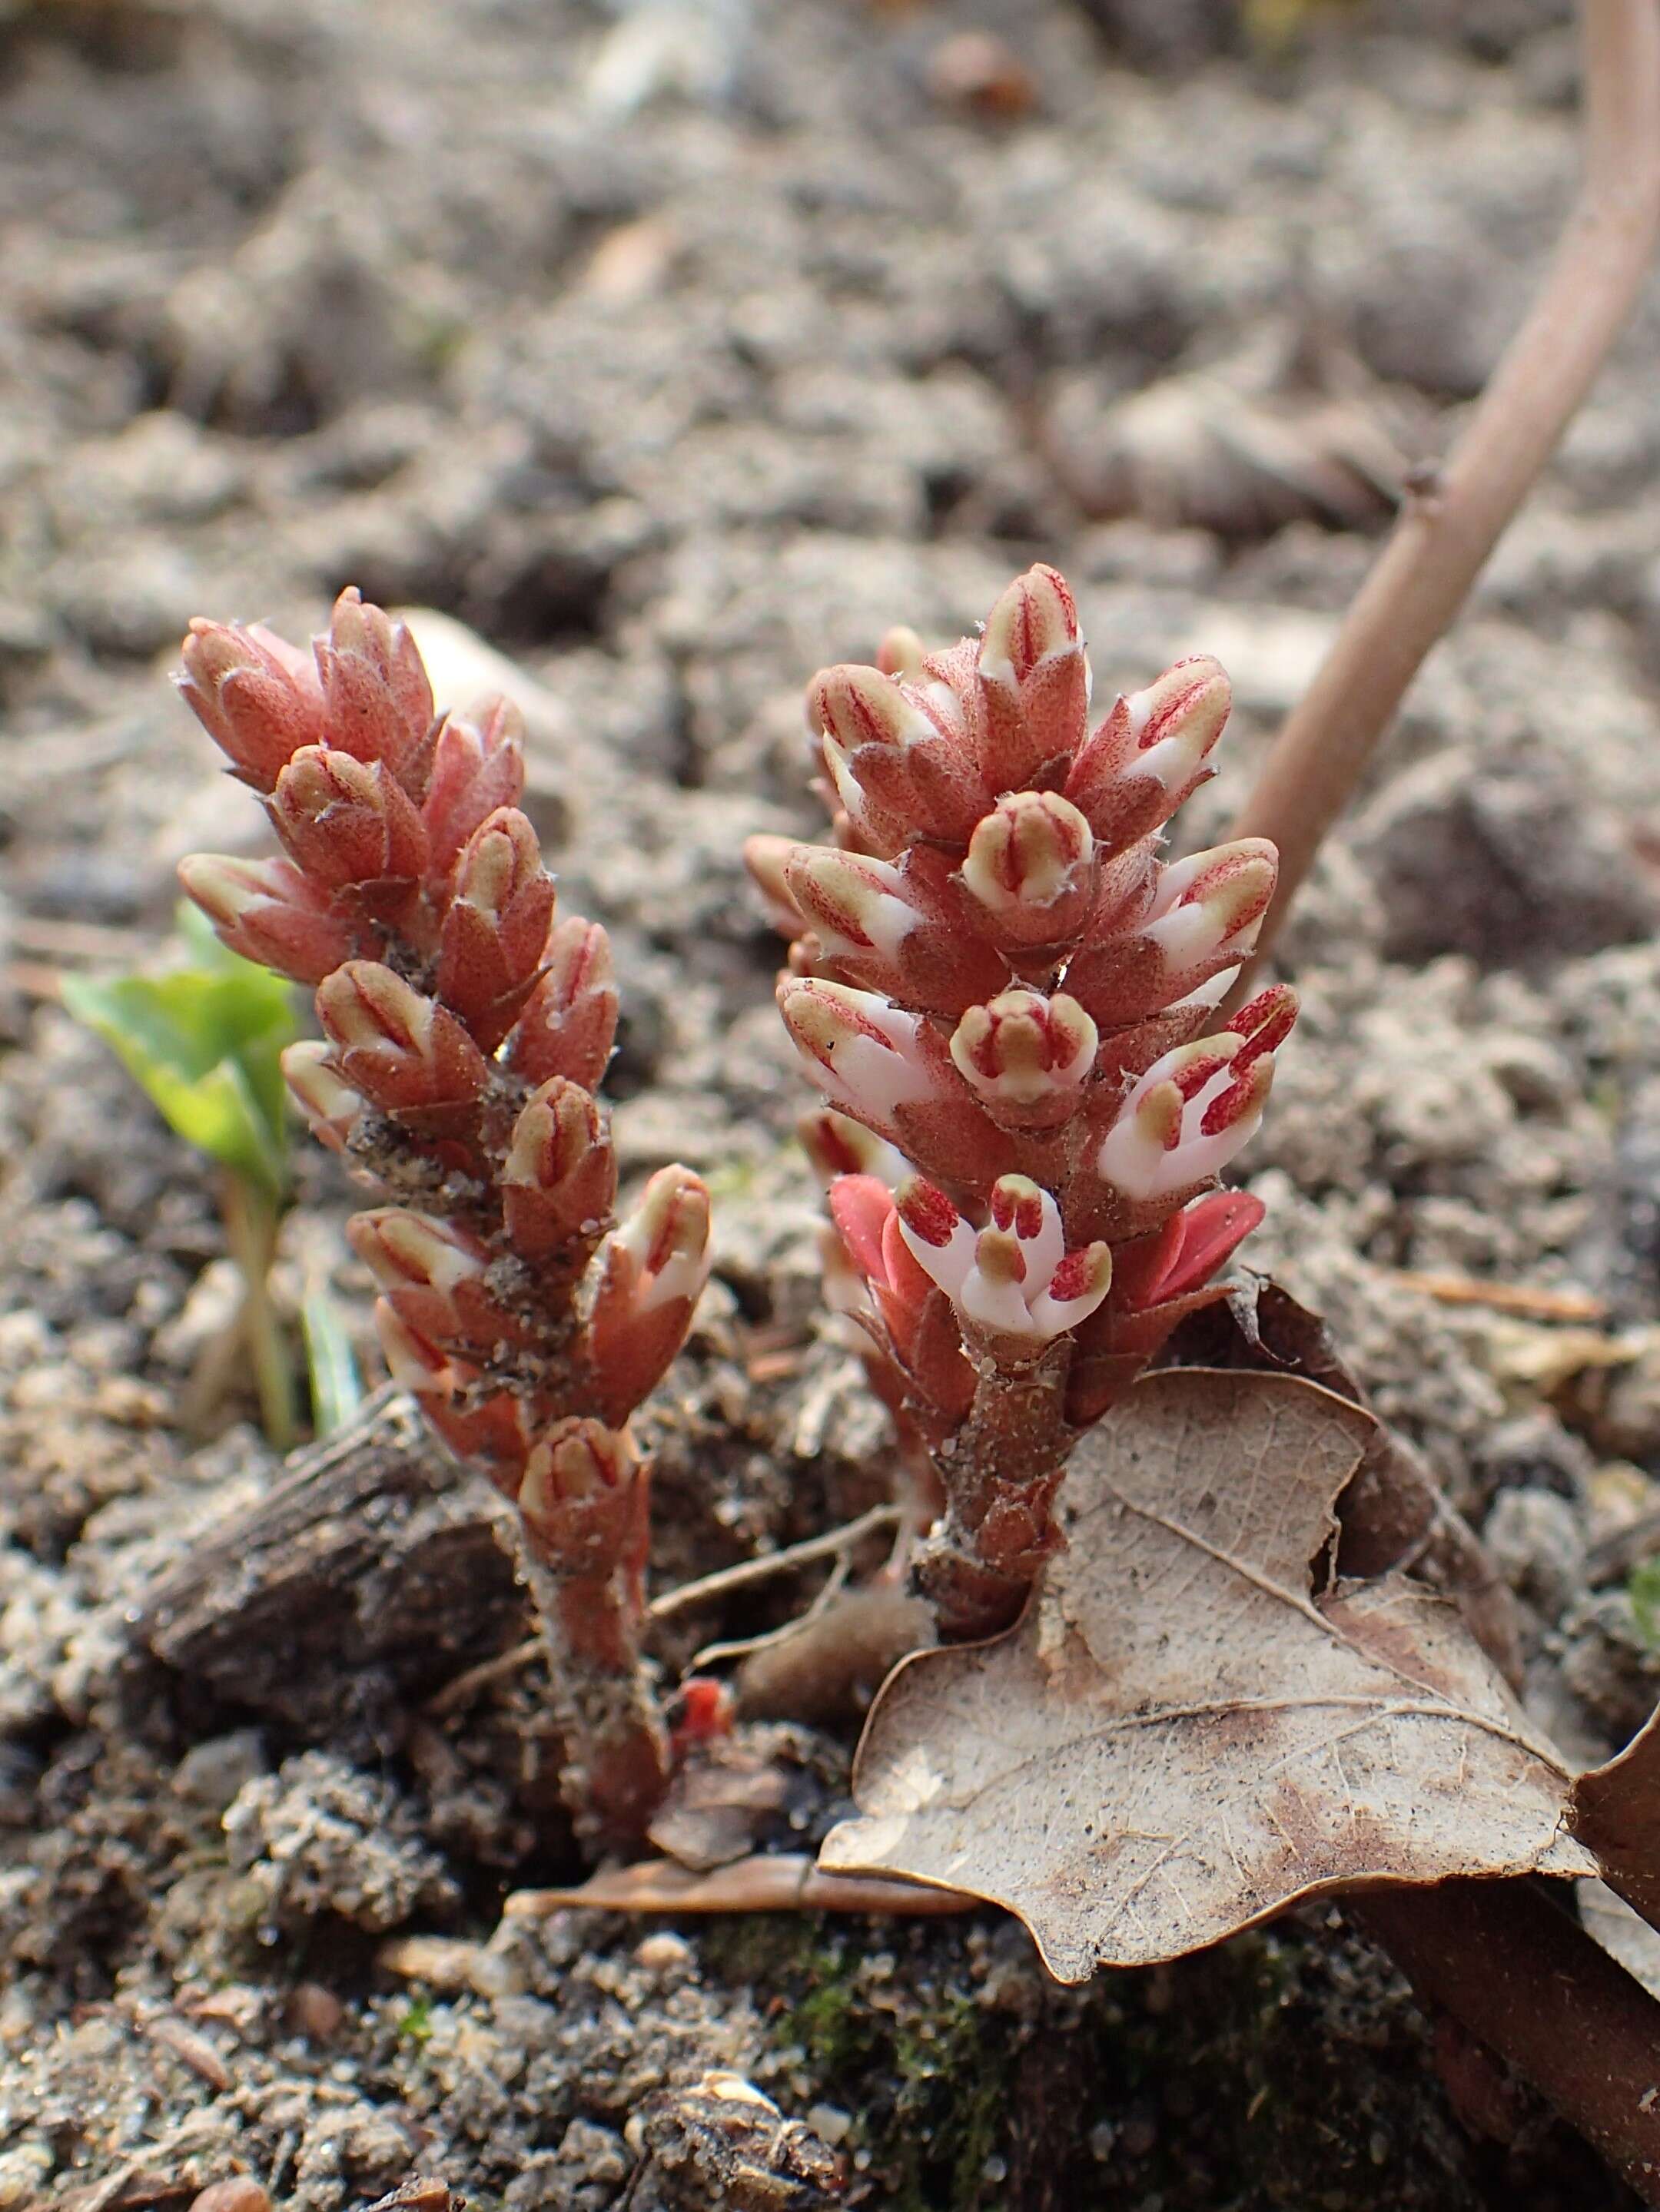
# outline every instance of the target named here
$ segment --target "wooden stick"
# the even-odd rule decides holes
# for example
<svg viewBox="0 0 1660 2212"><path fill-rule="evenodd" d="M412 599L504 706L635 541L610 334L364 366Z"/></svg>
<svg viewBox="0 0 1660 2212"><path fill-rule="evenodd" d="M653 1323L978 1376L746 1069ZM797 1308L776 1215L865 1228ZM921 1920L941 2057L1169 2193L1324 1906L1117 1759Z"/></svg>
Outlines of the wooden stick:
<svg viewBox="0 0 1660 2212"><path fill-rule="evenodd" d="M1422 660L1454 620L1471 586L1588 392L1632 311L1660 237L1660 6L1656 0L1582 0L1585 162L1582 188L1538 298L1494 372L1432 495L1410 498L1306 694L1285 722L1231 835L1272 838L1281 853L1279 886L1257 941L1260 963L1329 828L1347 804ZM1232 995L1241 1003L1252 988L1249 967Z"/></svg>

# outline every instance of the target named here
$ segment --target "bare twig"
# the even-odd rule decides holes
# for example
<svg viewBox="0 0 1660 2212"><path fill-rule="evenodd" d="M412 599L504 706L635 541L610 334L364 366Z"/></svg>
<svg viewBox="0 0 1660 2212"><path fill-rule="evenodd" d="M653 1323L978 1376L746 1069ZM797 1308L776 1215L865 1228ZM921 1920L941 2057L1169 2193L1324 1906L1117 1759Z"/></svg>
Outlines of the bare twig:
<svg viewBox="0 0 1660 2212"><path fill-rule="evenodd" d="M715 1642L701 1648L693 1656L692 1667L698 1670L734 1659L746 1658L757 1652L772 1650L795 1638L832 1607L850 1577L850 1563L844 1555L835 1559L830 1573L804 1613L773 1630L749 1637Z"/></svg>
<svg viewBox="0 0 1660 2212"><path fill-rule="evenodd" d="M661 1619L742 1588L751 1586L829 1557L844 1560L864 1538L897 1526L905 1516L899 1505L885 1504L875 1507L849 1523L798 1544L737 1564L666 1591L652 1601L647 1609L649 1618ZM428 1714L438 1717L465 1706L482 1689L520 1670L544 1650L541 1638L531 1638L468 1669L443 1686L426 1704ZM711 1646L699 1659L728 1656L751 1647L746 1644L730 1647ZM778 1633L787 1635L801 1625L798 1621Z"/></svg>
<svg viewBox="0 0 1660 2212"><path fill-rule="evenodd" d="M865 1538L896 1527L903 1517L899 1506L882 1504L848 1524L783 1549L741 1562L667 1591L651 1601L648 1610L653 1619L660 1619L825 1558L846 1554Z"/></svg>
<svg viewBox="0 0 1660 2212"><path fill-rule="evenodd" d="M1432 495L1410 500L1308 691L1282 728L1231 834L1270 837L1281 853L1277 893L1257 940L1260 962L1328 830L1353 792L1378 740L1429 650L1451 623L1476 576L1582 402L1632 311L1660 235L1660 8L1654 0L1583 0L1585 168L1581 191L1535 306L1493 374ZM1234 994L1242 1002L1252 988L1248 969Z"/></svg>
<svg viewBox="0 0 1660 2212"><path fill-rule="evenodd" d="M717 1914L770 1911L833 1911L905 1916L950 1915L976 1909L977 1900L942 1887L883 1877L852 1876L824 1873L804 1854L781 1853L747 1857L706 1872L696 1872L666 1858L603 1870L577 1887L513 1892L503 1900L503 1919L539 1918L566 1909Z"/></svg>
<svg viewBox="0 0 1660 2212"><path fill-rule="evenodd" d="M1393 1279L1406 1288L1415 1289L1441 1304L1480 1307L1524 1319L1593 1325L1608 1321L1609 1310L1607 1302L1582 1292L1554 1290L1541 1286L1502 1283L1440 1273L1398 1269L1391 1271Z"/></svg>

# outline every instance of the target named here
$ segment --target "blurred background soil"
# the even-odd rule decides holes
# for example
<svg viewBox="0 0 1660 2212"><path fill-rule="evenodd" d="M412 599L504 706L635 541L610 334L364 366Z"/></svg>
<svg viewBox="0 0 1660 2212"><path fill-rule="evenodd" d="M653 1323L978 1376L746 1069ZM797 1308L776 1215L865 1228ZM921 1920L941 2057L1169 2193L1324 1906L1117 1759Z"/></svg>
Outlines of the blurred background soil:
<svg viewBox="0 0 1660 2212"><path fill-rule="evenodd" d="M343 586L421 609L441 700L514 689L532 728L532 810L572 908L612 930L628 1012L611 1082L625 1177L685 1158L717 1194L716 1282L651 1422L662 1451L657 1587L819 1528L883 1494L885 1427L819 1307L816 1191L790 1132L803 1097L770 1003L777 951L740 880L743 832L814 828L799 699L815 666L869 655L892 621L955 637L1031 559L1053 560L1077 588L1101 693L1203 648L1229 665L1239 702L1220 776L1188 810L1188 842L1218 836L1371 556L1404 472L1431 472L1535 285L1574 180L1573 31L1560 0L1425 0L1245 10L1225 0L17 0L0 11L0 2207L137 2212L241 2171L303 2212L362 2204L417 2170L507 2212L621 2205L635 2165L629 2118L717 2065L741 2069L846 2157L853 2202L915 2212L1622 2205L1590 2154L1419 2018L1386 1965L1324 1906L1177 1967L1056 1991L1006 1922L524 1923L490 1942L505 1889L572 1872L531 1667L433 1714L444 1679L523 1632L505 1554L472 1614L379 1671L341 1650L240 1701L220 1671L163 1664L134 1632L151 1590L279 1473L246 1418L203 1444L179 1425L182 1384L228 1307L212 1181L52 999L57 973L127 963L166 939L182 852L254 849L259 817L162 679L191 615L265 618L303 636ZM1328 1316L1353 1366L1486 1533L1523 1608L1533 1705L1571 1754L1599 1758L1647 1717L1660 1665L1628 1579L1660 1541L1660 425L1658 283L1552 471L1416 688L1365 799L1326 855L1281 949L1307 1009L1243 1176L1272 1205L1249 1255ZM344 1177L304 1153L278 1287L331 1280L370 1358L367 1283L341 1245ZM665 1655L786 1617L800 1584L691 1624Z"/></svg>

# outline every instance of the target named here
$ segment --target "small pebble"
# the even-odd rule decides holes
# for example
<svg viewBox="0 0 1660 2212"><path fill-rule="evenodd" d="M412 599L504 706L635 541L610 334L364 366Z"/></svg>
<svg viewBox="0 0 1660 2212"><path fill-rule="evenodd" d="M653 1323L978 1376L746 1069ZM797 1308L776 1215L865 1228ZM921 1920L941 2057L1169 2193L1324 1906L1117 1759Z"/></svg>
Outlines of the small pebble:
<svg viewBox="0 0 1660 2212"><path fill-rule="evenodd" d="M199 2192L193 2200L189 2212L271 2212L271 2201L265 2189L250 2176L238 2176L214 2183Z"/></svg>
<svg viewBox="0 0 1660 2212"><path fill-rule="evenodd" d="M43 2142L26 2142L0 2154L0 2212L24 2212L26 2208L40 2201L40 2191L56 2167L57 2161L50 2147Z"/></svg>
<svg viewBox="0 0 1660 2212"><path fill-rule="evenodd" d="M683 1938L669 1931L652 1932L638 1944L635 1952L635 1961L645 1970L656 1974L691 1971L696 1966L696 1954L690 1944Z"/></svg>
<svg viewBox="0 0 1660 2212"><path fill-rule="evenodd" d="M1032 76L1006 42L988 33L964 31L945 39L929 58L927 76L929 92L942 104L965 108L988 118L1006 119L1028 114L1036 104L1037 90Z"/></svg>
<svg viewBox="0 0 1660 2212"><path fill-rule="evenodd" d="M328 2041L337 2033L344 2016L344 2007L337 1995L319 1983L307 1981L298 1984L290 1993L285 2010L289 2025L297 2033L314 2041Z"/></svg>

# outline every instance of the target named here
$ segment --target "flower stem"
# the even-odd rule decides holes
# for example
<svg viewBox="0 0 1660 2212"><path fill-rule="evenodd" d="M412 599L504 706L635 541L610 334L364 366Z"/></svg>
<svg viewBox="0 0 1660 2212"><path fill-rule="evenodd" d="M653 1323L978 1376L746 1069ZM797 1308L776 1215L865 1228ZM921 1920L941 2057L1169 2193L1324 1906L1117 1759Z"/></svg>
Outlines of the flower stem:
<svg viewBox="0 0 1660 2212"><path fill-rule="evenodd" d="M1585 92L1584 184L1534 307L1497 368L1431 494L1410 498L1308 690L1280 731L1231 835L1268 836L1280 848L1278 886L1250 963L1230 999L1236 1006L1256 987L1252 978L1330 826L1349 799L1423 659L1455 618L1480 570L1551 455L1629 318L1652 264L1660 224L1660 15L1651 0L1581 0Z"/></svg>
<svg viewBox="0 0 1660 2212"><path fill-rule="evenodd" d="M287 1340L270 1297L269 1276L275 1252L279 1213L271 1200L243 1176L227 1175L222 1188L222 1213L229 1249L245 1285L241 1321L252 1366L265 1432L274 1449L289 1450L297 1439L295 1376Z"/></svg>

